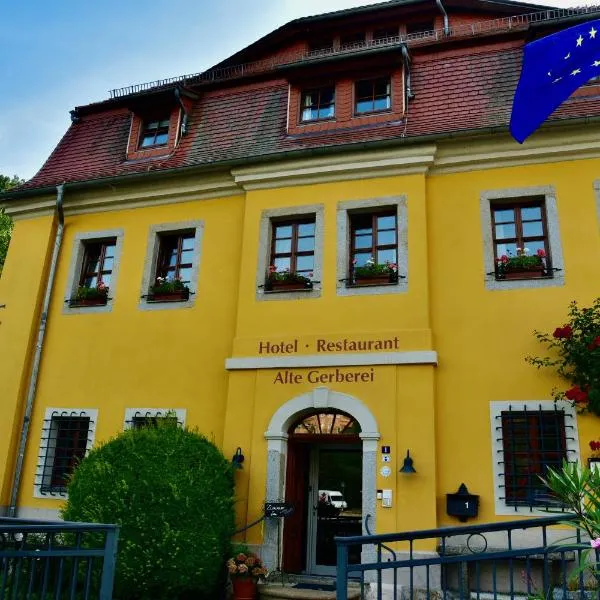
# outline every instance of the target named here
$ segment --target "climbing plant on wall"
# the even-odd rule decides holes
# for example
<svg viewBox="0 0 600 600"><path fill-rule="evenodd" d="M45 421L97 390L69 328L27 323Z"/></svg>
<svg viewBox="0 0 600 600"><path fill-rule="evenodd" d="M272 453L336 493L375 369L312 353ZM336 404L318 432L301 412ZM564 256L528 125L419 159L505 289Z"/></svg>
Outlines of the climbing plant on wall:
<svg viewBox="0 0 600 600"><path fill-rule="evenodd" d="M556 327L552 334L534 331L534 336L551 351L552 356L540 357L527 356L526 361L538 368L547 367L555 369L558 375L570 384L569 389L553 389L553 397L557 400L568 400L581 412L589 412L600 416L600 298L597 298L590 307L580 307L576 300L570 303L567 320L562 326Z"/></svg>

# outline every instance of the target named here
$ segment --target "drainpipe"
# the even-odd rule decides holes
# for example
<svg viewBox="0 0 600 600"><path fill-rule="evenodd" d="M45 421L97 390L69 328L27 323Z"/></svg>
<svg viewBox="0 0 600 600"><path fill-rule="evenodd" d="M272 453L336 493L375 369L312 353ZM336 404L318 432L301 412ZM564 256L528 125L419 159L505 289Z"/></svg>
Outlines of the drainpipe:
<svg viewBox="0 0 600 600"><path fill-rule="evenodd" d="M29 429L37 387L40 366L49 308L59 255L62 243L64 228L63 197L65 185L60 183L57 187L56 208L56 214L58 218L58 227L56 232L49 273L46 286L37 338L28 387L27 396L15 469L8 512L8 517L15 517L24 461Z"/></svg>
<svg viewBox="0 0 600 600"><path fill-rule="evenodd" d="M443 5L441 0L435 0L438 7L442 13L443 14L444 28L444 32L446 36L450 35L450 31L448 14L447 13Z"/></svg>
<svg viewBox="0 0 600 600"><path fill-rule="evenodd" d="M411 72L410 65L411 61L406 44L402 43L401 46L401 51L404 65L405 69L406 79L406 99L408 105L408 100L414 99L415 95L412 90L411 83Z"/></svg>

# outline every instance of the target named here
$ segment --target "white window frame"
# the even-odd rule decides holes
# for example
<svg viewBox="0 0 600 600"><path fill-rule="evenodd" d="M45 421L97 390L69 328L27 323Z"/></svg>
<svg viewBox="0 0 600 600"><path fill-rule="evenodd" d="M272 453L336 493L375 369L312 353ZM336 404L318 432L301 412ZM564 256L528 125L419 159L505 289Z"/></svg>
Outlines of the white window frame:
<svg viewBox="0 0 600 600"><path fill-rule="evenodd" d="M576 410L569 402L563 401L539 400L529 400L525 401L490 401L491 448L494 483L495 515L528 515L547 516L549 512L540 508L508 505L503 498L505 494L504 486L505 480L501 462L503 457L503 440L497 428L501 425L501 412L511 410L518 412L527 410L533 412L541 409L547 411L562 410L565 414L565 425L573 428L566 431L566 445L567 455L570 462L580 462L578 427Z"/></svg>
<svg viewBox="0 0 600 600"><path fill-rule="evenodd" d="M259 226L259 244L256 277L256 299L260 301L272 301L317 298L321 296L322 287L323 265L324 208L324 204L315 204L264 210L261 214ZM313 278L314 282L313 287L305 290L283 291L265 291L264 286L266 279L271 251L272 233L272 222L279 220L292 220L297 217L304 218L312 215L315 217L315 240Z"/></svg>
<svg viewBox="0 0 600 600"><path fill-rule="evenodd" d="M63 314L87 314L111 312L116 294L123 244L124 232L121 228L77 233L75 237L70 261L65 294L65 303L63 309ZM85 247L87 243L99 242L111 238L116 238L115 252L111 277L111 284L109 290L109 297L106 305L99 306L71 307L68 302L74 297L78 289L85 252Z"/></svg>
<svg viewBox="0 0 600 600"><path fill-rule="evenodd" d="M154 224L149 229L147 251L144 264L139 306L140 310L169 310L194 307L198 291L199 275L202 252L202 244L204 228L204 220L191 220L181 222ZM194 250L192 258L192 272L189 286L191 291L188 300L179 302L149 302L147 298L150 288L156 278L157 264L160 246L160 236L172 234L176 235L180 232L194 230Z"/></svg>
<svg viewBox="0 0 600 600"><path fill-rule="evenodd" d="M125 411L124 426L124 430L133 428L133 418L136 417L155 418L166 417L167 413L174 414L177 419L178 426L185 427L186 421L186 409L178 408L127 408Z"/></svg>
<svg viewBox="0 0 600 600"><path fill-rule="evenodd" d="M407 197L403 195L358 200L344 201L338 203L337 210L337 274L336 280L337 296L383 295L404 293L408 291L408 234L407 211ZM397 223L397 252L398 282L394 284L388 284L369 286L348 286L346 280L348 276L351 242L351 234L350 217L353 212L386 210L386 208L396 209Z"/></svg>
<svg viewBox="0 0 600 600"><path fill-rule="evenodd" d="M95 438L97 424L98 410L86 408L56 408L50 407L45 410L44 419L42 427L38 455L39 459L36 469L33 494L35 498L54 499L62 500L68 496L66 492L42 492L42 483L47 470L52 468L53 464L47 464L47 460L53 460L55 447L51 447L52 437L52 419L55 417L86 417L90 419L86 449L86 455L92 449ZM48 423L48 439L44 440L46 423Z"/></svg>
<svg viewBox="0 0 600 600"><path fill-rule="evenodd" d="M556 194L554 186L547 185L530 187L487 190L480 193L480 213L483 243L485 286L487 290L494 291L499 290L526 289L548 287L559 287L564 285L565 275L563 255L559 225ZM551 266L556 269L552 278L544 278L516 280L496 280L495 273L494 251L492 225L491 204L498 201L516 201L530 197L540 197L544 198Z"/></svg>

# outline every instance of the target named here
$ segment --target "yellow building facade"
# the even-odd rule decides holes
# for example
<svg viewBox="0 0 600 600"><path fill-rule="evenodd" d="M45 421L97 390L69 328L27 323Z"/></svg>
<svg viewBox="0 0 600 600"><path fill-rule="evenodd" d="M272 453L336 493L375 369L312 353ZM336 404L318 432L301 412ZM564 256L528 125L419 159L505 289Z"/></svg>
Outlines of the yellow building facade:
<svg viewBox="0 0 600 600"><path fill-rule="evenodd" d="M287 569L323 574L332 564L319 548L319 503L324 490L343 493L336 514L351 513L361 532L367 517L376 533L432 528L458 523L447 511L446 497L464 483L479 499L479 510L470 522L485 522L544 514L536 498L506 495L506 415L559 415L561 456L584 462L589 454L588 441L599 436L598 418L552 402L551 388L563 385L551 372L536 371L523 358L543 353L532 330L550 331L563 323L571 299L587 305L597 296L600 277L600 152L595 127L576 125L547 128L520 147L504 133L434 140L399 141L384 148L370 148L207 170L151 175L83 185L66 183L60 192L47 188L32 196L6 199L5 208L15 219L14 235L0 284L0 401L0 506L3 512L32 518L55 516L66 495L53 470L61 450L61 422L83 435L79 441L69 434L69 444L81 451L111 438L140 418L153 419L174 410L179 421L213 440L226 456L244 454L242 468L236 473L237 517L240 528L261 518L266 502L289 501L297 510L296 521L266 519L239 536L259 549L271 567L282 561ZM502 211L529 210L541 207L551 269L542 277L501 278L495 270L495 232ZM310 288L268 289L266 275L277 251L277 227L306 225L312 253ZM355 225L355 219L389 217L395 218L387 236L396 253L397 279L361 285L349 271L363 235L374 236L378 226ZM186 234L190 250L189 297L179 302L152 301L148 295L165 235ZM112 277L105 305L77 305L72 302L90 241L112 246L104 253ZM46 325L35 388L31 389L40 320ZM53 276L52 255L59 229L63 236ZM55 207L60 193L64 212L64 230ZM27 440L21 470L18 458L21 441ZM50 299L48 315L42 315L49 281ZM406 473L408 451L416 473ZM32 398L30 419L26 418L28 394ZM336 430L334 417L350 427Z"/></svg>

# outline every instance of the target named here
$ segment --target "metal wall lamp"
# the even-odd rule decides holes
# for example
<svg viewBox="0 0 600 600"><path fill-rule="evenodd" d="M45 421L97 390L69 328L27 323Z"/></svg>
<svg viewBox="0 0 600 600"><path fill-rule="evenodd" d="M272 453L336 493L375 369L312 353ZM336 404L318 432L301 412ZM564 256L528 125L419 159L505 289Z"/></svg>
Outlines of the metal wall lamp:
<svg viewBox="0 0 600 600"><path fill-rule="evenodd" d="M242 453L241 447L238 447L233 455L231 463L234 469L238 469L238 470L243 468L242 465L245 459L244 455Z"/></svg>
<svg viewBox="0 0 600 600"><path fill-rule="evenodd" d="M408 450L405 458L404 459L403 465L399 471L401 473L408 474L412 474L416 473L416 471L413 465L413 460L410 456L410 451Z"/></svg>

